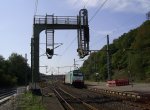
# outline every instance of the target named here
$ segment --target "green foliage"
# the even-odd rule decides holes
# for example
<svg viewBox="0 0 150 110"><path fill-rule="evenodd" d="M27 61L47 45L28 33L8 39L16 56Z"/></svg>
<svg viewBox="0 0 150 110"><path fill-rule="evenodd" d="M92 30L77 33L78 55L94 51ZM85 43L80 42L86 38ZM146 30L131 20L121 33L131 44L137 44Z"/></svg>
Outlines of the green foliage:
<svg viewBox="0 0 150 110"><path fill-rule="evenodd" d="M12 53L10 57L9 56L8 60L5 60L1 55L0 58L0 87L5 87L19 85L23 85L27 84L30 80L31 79L30 68L27 64L24 57L22 57L22 56L15 53Z"/></svg>
<svg viewBox="0 0 150 110"><path fill-rule="evenodd" d="M113 79L124 78L134 79L134 81L150 81L150 35L150 21L145 21L141 26L136 29L130 30L130 32L126 33L125 33L119 37L120 38L114 40L112 44L110 44L110 50L111 58L110 56L111 62L111 76ZM100 80L107 80L107 61L106 44L102 49L95 53L92 53L86 61L84 62L82 67L80 68L81 70L85 75L88 80L92 80L94 76L95 73L99 73L99 76L98 76Z"/></svg>
<svg viewBox="0 0 150 110"><path fill-rule="evenodd" d="M42 103L42 97L40 96L36 96L29 92L26 93L21 95L21 100L18 104L17 102L17 107L22 110L45 110L45 108L43 104Z"/></svg>

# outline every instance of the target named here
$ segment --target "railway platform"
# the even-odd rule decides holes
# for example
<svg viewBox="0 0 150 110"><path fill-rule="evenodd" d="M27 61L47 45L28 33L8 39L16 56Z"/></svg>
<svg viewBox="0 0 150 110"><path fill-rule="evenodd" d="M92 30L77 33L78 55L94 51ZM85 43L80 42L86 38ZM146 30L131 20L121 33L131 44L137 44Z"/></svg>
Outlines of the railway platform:
<svg viewBox="0 0 150 110"><path fill-rule="evenodd" d="M131 91L135 92L133 91L145 92L149 92L150 94L150 83L133 83L128 85L122 86L114 86L110 87L106 85L108 84L105 82L92 82L86 81L85 84L90 88L97 88L104 89L113 90L125 92L130 92L128 91L133 92Z"/></svg>
<svg viewBox="0 0 150 110"><path fill-rule="evenodd" d="M109 95L114 96L118 96L123 98L127 98L139 100L150 100L150 83L133 83L128 85L122 86L111 86L113 87L108 86L106 82L92 82L86 81L85 84L86 84L88 89L95 91L96 91Z"/></svg>

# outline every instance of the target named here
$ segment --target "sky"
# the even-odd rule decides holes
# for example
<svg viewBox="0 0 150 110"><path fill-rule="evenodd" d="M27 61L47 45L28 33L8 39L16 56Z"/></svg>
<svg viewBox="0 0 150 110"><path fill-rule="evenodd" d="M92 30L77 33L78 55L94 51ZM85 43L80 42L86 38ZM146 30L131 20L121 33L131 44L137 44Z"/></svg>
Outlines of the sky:
<svg viewBox="0 0 150 110"><path fill-rule="evenodd" d="M27 55L29 65L31 64L30 53L30 48L31 38L33 34L33 21L34 15L46 15L46 14L50 15L54 14L54 16L77 16L80 10L81 9L86 8L88 11L89 24L90 32L90 50L98 50L102 48L106 43L106 35L110 35L110 43L112 43L114 39L116 39L124 33L128 32L132 29L136 28L142 24L146 19L146 13L150 11L150 0L1 0L0 3L0 36L1 40L0 41L0 54L6 59L13 53L17 53L23 56ZM40 66L48 66L47 71L45 67L40 67L40 72L48 74L63 74L73 69L69 67L62 68L65 66L73 66L74 58L78 67L82 66L83 61L87 59L88 56L83 59L79 59L77 51L77 30L55 30L55 43L60 43L64 44L55 49L55 54L52 59L47 59L46 56L40 56L40 60ZM40 42L41 43L45 43L45 33L43 30L40 34ZM41 55L45 52L45 45L40 43L40 54ZM58 67L60 68L58 73Z"/></svg>

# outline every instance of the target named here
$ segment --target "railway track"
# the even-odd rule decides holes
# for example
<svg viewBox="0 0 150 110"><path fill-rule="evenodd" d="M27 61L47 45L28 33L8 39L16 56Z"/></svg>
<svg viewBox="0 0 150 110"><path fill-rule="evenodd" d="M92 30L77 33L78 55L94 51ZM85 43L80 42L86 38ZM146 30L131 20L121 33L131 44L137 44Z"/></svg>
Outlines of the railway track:
<svg viewBox="0 0 150 110"><path fill-rule="evenodd" d="M9 100L10 96L11 96L16 93L16 89L15 88L12 88L8 89L1 89L0 92L0 105L4 103L8 100Z"/></svg>
<svg viewBox="0 0 150 110"><path fill-rule="evenodd" d="M126 105L128 105L132 107L140 108L142 110L150 110L150 99L149 94L147 97L146 94L142 93L144 94L140 93L134 92L126 92L116 91L108 90L93 88L88 89L93 92L95 92L99 94L103 94L107 96L119 98L121 101L122 99L122 103Z"/></svg>
<svg viewBox="0 0 150 110"><path fill-rule="evenodd" d="M60 88L55 88L54 90L58 97L61 101L60 101L63 105L66 110L98 110L98 109L83 101L67 92Z"/></svg>
<svg viewBox="0 0 150 110"><path fill-rule="evenodd" d="M90 105L96 109L99 110L150 110L150 107L148 103L147 104L138 100L138 101L133 100L129 100L125 98L125 95L124 98L117 97L114 95L109 95L105 93L106 94L99 92L97 92L86 89L79 89L63 85L59 84L61 85L56 84L68 93L72 95L78 99L79 99L84 102Z"/></svg>

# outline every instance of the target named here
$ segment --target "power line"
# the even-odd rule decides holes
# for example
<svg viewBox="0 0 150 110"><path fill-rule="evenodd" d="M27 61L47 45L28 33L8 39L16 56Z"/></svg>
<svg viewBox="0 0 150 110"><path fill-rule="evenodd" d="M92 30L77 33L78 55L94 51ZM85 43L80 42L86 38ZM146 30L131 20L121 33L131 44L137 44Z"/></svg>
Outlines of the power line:
<svg viewBox="0 0 150 110"><path fill-rule="evenodd" d="M74 38L67 47L63 52L63 54L68 50L75 41L76 39L76 37L74 37Z"/></svg>
<svg viewBox="0 0 150 110"><path fill-rule="evenodd" d="M71 48L71 46L74 42L76 39L76 38L75 36L68 46L64 49L63 54L64 55L67 51L69 48L70 46ZM76 0L73 4L74 7L79 4L77 3L80 1ZM65 35L68 36L69 36L69 32ZM62 57L63 56L61 56L60 61ZM84 3L83 0L82 3ZM89 1L90 0L88 0L88 1Z"/></svg>
<svg viewBox="0 0 150 110"><path fill-rule="evenodd" d="M76 0L73 4L73 6L77 5L78 1L79 0Z"/></svg>
<svg viewBox="0 0 150 110"><path fill-rule="evenodd" d="M84 0L81 0L80 4L82 7L82 4L84 9L90 0L87 0L87 2L84 2ZM78 5L79 0L76 0L73 4L74 8L77 4Z"/></svg>
<svg viewBox="0 0 150 110"><path fill-rule="evenodd" d="M62 53L62 55L59 59L58 64L59 64L63 56L68 50L75 41L76 39L76 37L74 37L72 41L70 43L64 50ZM78 6L78 2L80 1L76 0L73 4L73 5L75 8L77 4ZM69 30L66 35L67 36L69 36ZM83 1L82 2L83 4Z"/></svg>
<svg viewBox="0 0 150 110"><path fill-rule="evenodd" d="M59 60L59 62L60 62L63 56L69 49L74 42L75 42L76 38L75 36L74 38L70 43L64 50L62 53L62 55Z"/></svg>
<svg viewBox="0 0 150 110"><path fill-rule="evenodd" d="M99 7L90 19L89 21L90 23L93 19L102 8L106 3L108 0L105 0Z"/></svg>
<svg viewBox="0 0 150 110"><path fill-rule="evenodd" d="M85 3L83 8L85 8L89 1L89 0L86 2Z"/></svg>
<svg viewBox="0 0 150 110"><path fill-rule="evenodd" d="M125 21L124 23L120 24L122 25L116 26L117 27L108 33L112 34L118 31L118 29L122 28L120 27L125 27L123 25L127 23ZM108 0L107 0L102 4L104 5ZM126 20L129 21L134 19L129 18L131 19ZM135 17L134 15L132 18ZM96 44L95 42L94 45ZM128 23L129 23L129 22L128 21ZM105 38L105 37L104 36L104 38ZM93 45L92 44L92 46L93 46Z"/></svg>

